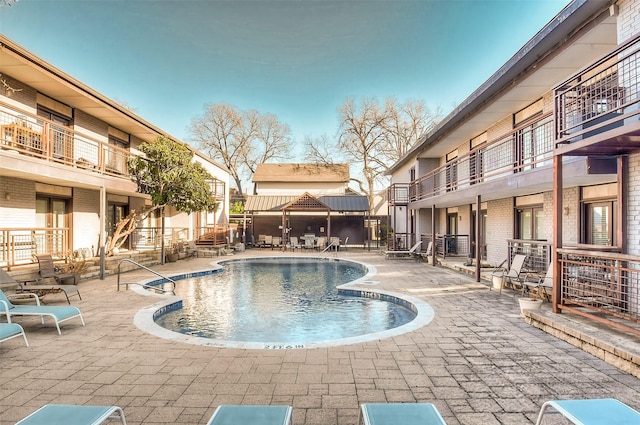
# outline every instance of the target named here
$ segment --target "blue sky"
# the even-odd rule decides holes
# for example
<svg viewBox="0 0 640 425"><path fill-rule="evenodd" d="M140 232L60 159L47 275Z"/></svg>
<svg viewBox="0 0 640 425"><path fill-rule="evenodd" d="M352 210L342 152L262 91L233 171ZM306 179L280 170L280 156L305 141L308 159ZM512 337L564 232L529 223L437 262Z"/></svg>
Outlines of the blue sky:
<svg viewBox="0 0 640 425"><path fill-rule="evenodd" d="M423 99L429 107L447 114L514 54L567 4L567 0L241 0L21 0L12 6L0 8L0 32L53 65L112 99L125 103L143 118L181 140L189 141L187 129L192 119L202 113L206 103L229 103L241 109L255 109L262 113L272 113L291 127L294 140L299 143L306 137L334 136L338 127L337 109L348 98L376 97L381 101L387 97Z"/></svg>

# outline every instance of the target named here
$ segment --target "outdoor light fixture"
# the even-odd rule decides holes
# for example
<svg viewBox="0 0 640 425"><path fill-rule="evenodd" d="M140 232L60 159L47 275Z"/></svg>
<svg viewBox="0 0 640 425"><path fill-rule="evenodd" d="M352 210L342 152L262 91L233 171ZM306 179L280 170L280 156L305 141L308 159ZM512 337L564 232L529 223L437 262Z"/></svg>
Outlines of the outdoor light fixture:
<svg viewBox="0 0 640 425"><path fill-rule="evenodd" d="M567 206L568 207L564 207L563 212L564 210L564 215L567 216L568 216L570 212L570 208Z"/></svg>

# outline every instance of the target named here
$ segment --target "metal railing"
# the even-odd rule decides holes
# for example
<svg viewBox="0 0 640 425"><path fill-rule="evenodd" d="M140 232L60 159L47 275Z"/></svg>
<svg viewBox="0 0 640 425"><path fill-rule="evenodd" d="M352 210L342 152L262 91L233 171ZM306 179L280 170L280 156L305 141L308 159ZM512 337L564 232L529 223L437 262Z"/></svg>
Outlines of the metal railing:
<svg viewBox="0 0 640 425"><path fill-rule="evenodd" d="M625 125L625 120L640 113L638 106L639 100L640 80L638 76L638 69L640 62L640 35L621 46L554 88L556 143L569 143L584 139L594 134Z"/></svg>
<svg viewBox="0 0 640 425"><path fill-rule="evenodd" d="M520 254L526 255L526 259L522 269L530 272L544 275L548 269L551 259L551 254L552 248L551 243L546 241L519 239L509 239L507 242L507 256L508 264L510 267L513 256Z"/></svg>
<svg viewBox="0 0 640 425"><path fill-rule="evenodd" d="M69 235L69 228L5 228L0 230L0 264L1 266L10 268L14 266L35 263L35 255L43 253L51 254L55 258L65 258L70 254Z"/></svg>
<svg viewBox="0 0 640 425"><path fill-rule="evenodd" d="M534 122L530 122L519 126L505 135L472 150L467 154L453 160L429 172L412 182L409 188L409 201L417 201L454 191L470 187L480 183L541 167L552 163L553 147L553 121L551 113L547 113Z"/></svg>
<svg viewBox="0 0 640 425"><path fill-rule="evenodd" d="M558 260L560 264L560 280L561 284L559 305L560 309L569 311L609 325L640 334L640 327L636 325L640 322L640 257L617 253L562 249L558 249Z"/></svg>
<svg viewBox="0 0 640 425"><path fill-rule="evenodd" d="M103 141L96 140L74 131L72 128L63 126L11 106L0 101L0 148L15 151L23 154L85 170L113 176L129 178L127 162L132 154L128 151Z"/></svg>
<svg viewBox="0 0 640 425"><path fill-rule="evenodd" d="M443 258L450 257L469 257L471 253L470 248L470 235L457 235L447 234L443 235L435 234L435 242L432 234L422 234L421 239L422 243L418 252L427 252L430 243L435 250L435 254Z"/></svg>
<svg viewBox="0 0 640 425"><path fill-rule="evenodd" d="M142 287L146 289L150 289L158 292L165 293L171 293L175 295L176 282L172 279L161 274L131 259L126 258L119 261L117 268L117 290L120 291L120 283L121 267L122 263L127 262L133 264L150 272L160 277L165 281L161 283L171 282L172 286L172 290L167 290L163 287L161 288L155 285L142 284L129 282L125 283L125 289L128 289L128 285L137 285Z"/></svg>

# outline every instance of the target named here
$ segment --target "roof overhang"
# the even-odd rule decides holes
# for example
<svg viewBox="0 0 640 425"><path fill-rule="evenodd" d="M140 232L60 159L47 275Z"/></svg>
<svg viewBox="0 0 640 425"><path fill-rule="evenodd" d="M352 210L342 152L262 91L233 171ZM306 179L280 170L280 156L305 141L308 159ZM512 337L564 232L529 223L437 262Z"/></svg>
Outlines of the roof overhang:
<svg viewBox="0 0 640 425"><path fill-rule="evenodd" d="M414 158L439 158L456 148L464 141L481 134L500 120L529 105L551 90L555 85L577 70L576 64L580 65L594 61L617 47L617 33L616 18L609 15L609 1L575 0L565 8L497 71L425 136L402 158L388 169L389 175Z"/></svg>
<svg viewBox="0 0 640 425"><path fill-rule="evenodd" d="M144 120L123 106L101 94L34 55L0 34L0 74L11 76L32 87L39 92L69 106L83 111L122 131L126 132L144 141L152 140L159 135L166 135L176 140L157 127Z"/></svg>

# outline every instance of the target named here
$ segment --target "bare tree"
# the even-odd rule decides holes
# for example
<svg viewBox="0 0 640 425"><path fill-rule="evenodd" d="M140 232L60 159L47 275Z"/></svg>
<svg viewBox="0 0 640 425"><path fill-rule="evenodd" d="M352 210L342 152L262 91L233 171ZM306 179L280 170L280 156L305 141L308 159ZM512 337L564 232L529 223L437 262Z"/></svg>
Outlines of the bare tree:
<svg viewBox="0 0 640 425"><path fill-rule="evenodd" d="M442 113L438 110L434 113L426 106L424 100L416 100L410 99L401 104L397 104L396 100L392 98L386 100L385 109L387 113L387 119L385 122L385 142L380 145L380 152L386 159L389 165L393 164L401 158L416 144L420 137L435 127L439 121Z"/></svg>
<svg viewBox="0 0 640 425"><path fill-rule="evenodd" d="M388 114L376 99L363 99L358 106L353 99L347 98L344 105L338 108L340 122L339 127L338 148L348 159L350 163L359 167L359 173L362 178L351 178L358 184L360 191L368 197L369 205L373 205L376 183L385 173L387 166L383 158L378 155L386 137L385 131Z"/></svg>
<svg viewBox="0 0 640 425"><path fill-rule="evenodd" d="M288 151L290 140L290 130L288 126L279 122L275 115L267 114L261 114L255 110L243 111L227 104L210 104L205 107L204 115L193 118L189 129L192 138L204 152L214 159L219 160L228 168L239 192L244 193L242 189L242 182L249 174L255 172L256 165L273 159L280 159L285 157Z"/></svg>
<svg viewBox="0 0 640 425"><path fill-rule="evenodd" d="M358 104L352 99L348 98L338 109L340 124L337 141L331 141L325 136L319 139L305 138L306 159L311 162L324 164L349 163L358 167L357 177L352 176L351 180L357 184L361 192L367 195L370 205L373 205L375 192L379 188L387 184L386 170L410 150L423 134L435 126L439 118L439 113L433 114L425 105L423 101L409 100L399 106L395 98L388 98L382 105L375 99L364 99Z"/></svg>
<svg viewBox="0 0 640 425"><path fill-rule="evenodd" d="M287 158L291 143L290 129L288 125L279 122L276 116L272 114L265 114L258 117L257 131L255 137L252 149L246 152L246 156L244 162L250 172L253 174L257 166L270 160L278 160Z"/></svg>
<svg viewBox="0 0 640 425"><path fill-rule="evenodd" d="M326 134L324 134L319 138L315 139L310 136L306 136L304 141L305 149L305 161L311 163L327 165L330 165L338 163L344 163L342 153L336 150L337 142L330 140Z"/></svg>

